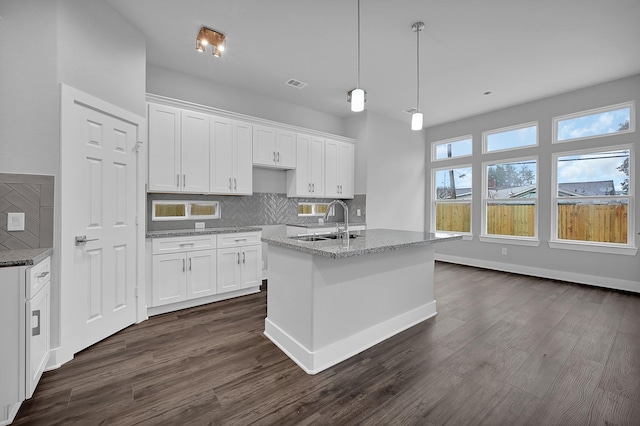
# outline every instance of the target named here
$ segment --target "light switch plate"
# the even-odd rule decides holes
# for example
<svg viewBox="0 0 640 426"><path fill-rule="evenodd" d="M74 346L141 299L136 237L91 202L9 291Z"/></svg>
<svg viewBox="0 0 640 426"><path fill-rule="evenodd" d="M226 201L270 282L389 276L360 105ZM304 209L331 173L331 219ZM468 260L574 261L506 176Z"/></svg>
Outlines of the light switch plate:
<svg viewBox="0 0 640 426"><path fill-rule="evenodd" d="M25 231L25 213L21 212L19 213L7 213L7 231Z"/></svg>
<svg viewBox="0 0 640 426"><path fill-rule="evenodd" d="M195 222L195 229L204 229L205 227L205 223L203 222Z"/></svg>

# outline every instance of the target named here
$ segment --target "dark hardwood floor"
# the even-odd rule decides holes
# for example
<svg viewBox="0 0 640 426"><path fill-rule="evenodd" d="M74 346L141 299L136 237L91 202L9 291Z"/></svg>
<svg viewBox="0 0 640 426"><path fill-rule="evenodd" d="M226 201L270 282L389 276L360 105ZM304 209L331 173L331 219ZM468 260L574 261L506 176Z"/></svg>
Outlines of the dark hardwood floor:
<svg viewBox="0 0 640 426"><path fill-rule="evenodd" d="M76 358L59 369L45 373L33 397L23 403L14 425L132 424L193 425L291 425L306 424L339 425L363 424L370 425L603 425L640 424L640 296L626 293L444 263L436 263L436 294L438 315L320 374L308 376L262 335L267 306L264 293L158 316L129 328L77 354Z"/></svg>

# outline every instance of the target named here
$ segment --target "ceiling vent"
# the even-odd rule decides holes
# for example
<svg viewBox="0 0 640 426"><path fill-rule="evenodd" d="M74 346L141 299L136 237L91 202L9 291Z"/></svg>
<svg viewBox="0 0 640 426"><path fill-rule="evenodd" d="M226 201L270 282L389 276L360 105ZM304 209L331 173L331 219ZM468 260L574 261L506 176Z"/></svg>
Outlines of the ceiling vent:
<svg viewBox="0 0 640 426"><path fill-rule="evenodd" d="M305 83L295 79L291 78L285 84L292 87L299 89L302 89L308 85L308 83Z"/></svg>
<svg viewBox="0 0 640 426"><path fill-rule="evenodd" d="M408 114L412 114L418 111L415 107L412 107L408 109L403 111L404 113Z"/></svg>

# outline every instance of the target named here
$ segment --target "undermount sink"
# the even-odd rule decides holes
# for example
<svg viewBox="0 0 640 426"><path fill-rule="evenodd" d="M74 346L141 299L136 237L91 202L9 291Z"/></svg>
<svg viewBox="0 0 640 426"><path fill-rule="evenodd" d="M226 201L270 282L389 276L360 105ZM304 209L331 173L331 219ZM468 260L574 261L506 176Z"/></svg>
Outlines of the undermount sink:
<svg viewBox="0 0 640 426"><path fill-rule="evenodd" d="M320 235L302 235L290 237L299 241L312 242L319 241L323 241L337 239L342 237L342 234L324 234ZM357 237L354 234L350 234L349 237L351 239Z"/></svg>

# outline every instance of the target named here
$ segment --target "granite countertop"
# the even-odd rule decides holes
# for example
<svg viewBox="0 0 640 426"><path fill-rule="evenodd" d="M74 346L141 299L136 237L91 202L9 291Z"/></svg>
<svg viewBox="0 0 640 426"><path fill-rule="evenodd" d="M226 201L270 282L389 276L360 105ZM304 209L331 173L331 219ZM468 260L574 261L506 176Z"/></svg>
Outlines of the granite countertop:
<svg viewBox="0 0 640 426"><path fill-rule="evenodd" d="M52 248L35 248L33 249L5 250L0 251L0 267L23 266L30 266L38 263L52 254Z"/></svg>
<svg viewBox="0 0 640 426"><path fill-rule="evenodd" d="M344 222L325 222L323 223L287 223L286 226L293 226L306 228L310 229L317 228L330 228L334 227L339 224L340 225L344 225ZM366 226L366 223L349 223L349 226Z"/></svg>
<svg viewBox="0 0 640 426"><path fill-rule="evenodd" d="M262 230L260 227L250 226L245 227L223 227L215 228L193 229L164 230L162 231L146 231L146 237L151 239L158 238L175 237L201 235L247 232L258 232Z"/></svg>
<svg viewBox="0 0 640 426"><path fill-rule="evenodd" d="M461 235L450 233L429 233L383 229L375 229L371 230L351 232L357 237L349 239L349 243L345 246L345 239L333 239L318 241L301 241L284 235L268 237L262 237L263 242L312 254L337 259L401 249L410 247L421 246L442 242L462 239Z"/></svg>

